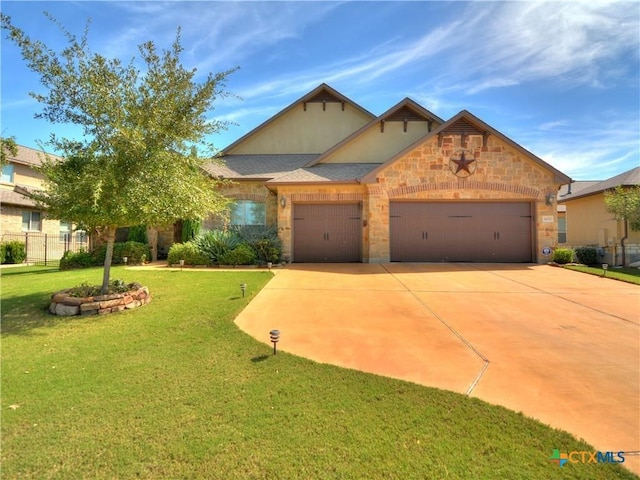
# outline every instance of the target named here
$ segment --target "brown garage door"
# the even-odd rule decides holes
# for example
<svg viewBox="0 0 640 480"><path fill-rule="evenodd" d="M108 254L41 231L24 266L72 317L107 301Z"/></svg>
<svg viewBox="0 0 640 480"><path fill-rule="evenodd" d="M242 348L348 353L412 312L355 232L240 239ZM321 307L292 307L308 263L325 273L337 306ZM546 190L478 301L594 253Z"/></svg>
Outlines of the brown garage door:
<svg viewBox="0 0 640 480"><path fill-rule="evenodd" d="M360 262L362 257L361 252L362 235L361 204L293 204L293 262L306 263L328 262L335 263Z"/></svg>
<svg viewBox="0 0 640 480"><path fill-rule="evenodd" d="M523 202L514 203L502 202L390 202L390 256L392 261L435 262L449 261L454 262L493 262L516 263L532 261L532 225L531 204Z"/></svg>

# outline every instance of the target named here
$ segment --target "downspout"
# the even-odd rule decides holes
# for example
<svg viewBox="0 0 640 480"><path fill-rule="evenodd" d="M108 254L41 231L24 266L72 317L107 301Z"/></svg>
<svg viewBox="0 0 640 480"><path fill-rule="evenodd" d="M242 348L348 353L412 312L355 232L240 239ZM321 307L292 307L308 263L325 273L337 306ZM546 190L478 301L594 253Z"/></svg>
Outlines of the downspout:
<svg viewBox="0 0 640 480"><path fill-rule="evenodd" d="M626 253L625 242L628 237L628 224L627 219L623 219L624 225L624 235L621 239L620 243L621 247L621 266L624 267L626 266Z"/></svg>

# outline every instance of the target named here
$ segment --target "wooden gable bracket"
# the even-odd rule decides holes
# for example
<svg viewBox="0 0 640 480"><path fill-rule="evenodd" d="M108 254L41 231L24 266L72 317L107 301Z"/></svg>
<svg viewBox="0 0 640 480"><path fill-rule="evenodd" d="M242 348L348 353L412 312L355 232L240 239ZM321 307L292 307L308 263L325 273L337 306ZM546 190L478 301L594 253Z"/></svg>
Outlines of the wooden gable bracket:
<svg viewBox="0 0 640 480"><path fill-rule="evenodd" d="M342 111L346 110L345 109L345 102L343 99L341 102L342 107Z"/></svg>
<svg viewBox="0 0 640 480"><path fill-rule="evenodd" d="M427 121L428 127L428 132L431 132L432 130L433 120L429 120Z"/></svg>
<svg viewBox="0 0 640 480"><path fill-rule="evenodd" d="M326 100L322 100L323 107L323 111L326 111Z"/></svg>
<svg viewBox="0 0 640 480"><path fill-rule="evenodd" d="M440 148L442 147L443 139L444 136L443 133L439 133L438 136L438 147Z"/></svg>
<svg viewBox="0 0 640 480"><path fill-rule="evenodd" d="M384 133L384 129L385 121L383 118L380 122L380 132L383 133Z"/></svg>
<svg viewBox="0 0 640 480"><path fill-rule="evenodd" d="M465 132L464 131L461 135L461 146L462 148L466 148L467 146L468 134Z"/></svg>
<svg viewBox="0 0 640 480"><path fill-rule="evenodd" d="M307 102L305 102L307 101L303 102L303 109L306 113L307 109Z"/></svg>
<svg viewBox="0 0 640 480"><path fill-rule="evenodd" d="M403 120L403 130L405 134L407 132L408 120L409 119L405 118Z"/></svg>
<svg viewBox="0 0 640 480"><path fill-rule="evenodd" d="M490 132L486 131L484 132L483 133L483 147L487 147L488 141L488 137L491 135Z"/></svg>

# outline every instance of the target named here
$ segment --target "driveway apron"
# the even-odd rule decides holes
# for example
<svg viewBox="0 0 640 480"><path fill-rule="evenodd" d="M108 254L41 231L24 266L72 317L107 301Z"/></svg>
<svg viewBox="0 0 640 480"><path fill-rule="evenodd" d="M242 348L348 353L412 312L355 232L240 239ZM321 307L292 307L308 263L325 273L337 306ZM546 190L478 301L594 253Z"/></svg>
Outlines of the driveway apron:
<svg viewBox="0 0 640 480"><path fill-rule="evenodd" d="M463 393L515 410L585 439L601 451L640 451L640 287L545 265L486 264L391 264L295 264L280 270L235 321L239 327L261 341L268 342L270 329L281 330L279 349L318 361ZM625 466L640 474L640 456L626 456Z"/></svg>

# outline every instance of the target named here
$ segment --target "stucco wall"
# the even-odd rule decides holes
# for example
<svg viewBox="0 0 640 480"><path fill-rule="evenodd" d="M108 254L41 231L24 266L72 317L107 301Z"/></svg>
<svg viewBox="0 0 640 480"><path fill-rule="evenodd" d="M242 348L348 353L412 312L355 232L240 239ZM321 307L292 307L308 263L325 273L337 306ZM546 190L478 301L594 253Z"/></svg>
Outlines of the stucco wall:
<svg viewBox="0 0 640 480"><path fill-rule="evenodd" d="M615 220L611 214L606 211L603 192L588 196L565 202L567 223L567 247L594 246L603 248L604 255L601 261L615 265L622 264L622 249L620 242L624 235L624 226L622 221ZM625 263L627 264L640 259L640 232L628 231L625 243L626 247Z"/></svg>
<svg viewBox="0 0 640 480"><path fill-rule="evenodd" d="M325 158L321 163L383 163L397 153L410 145L428 133L428 121L409 121L405 133L403 122L391 121L385 123L384 132L381 131L379 122L366 131L358 135L358 141L351 142Z"/></svg>
<svg viewBox="0 0 640 480"><path fill-rule="evenodd" d="M322 103L307 103L305 112L302 104L297 105L245 140L239 145L229 150L227 154L290 154L321 153L328 149L369 122L370 118L363 112L346 103L343 112L341 103L333 102L327 102L325 111Z"/></svg>

